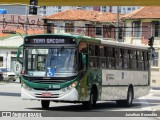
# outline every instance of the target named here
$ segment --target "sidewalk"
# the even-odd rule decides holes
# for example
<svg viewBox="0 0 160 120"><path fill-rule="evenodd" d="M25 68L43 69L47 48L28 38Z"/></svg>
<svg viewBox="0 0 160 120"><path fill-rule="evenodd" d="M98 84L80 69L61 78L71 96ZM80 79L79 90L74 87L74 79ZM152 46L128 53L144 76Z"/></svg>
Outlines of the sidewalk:
<svg viewBox="0 0 160 120"><path fill-rule="evenodd" d="M152 90L160 90L160 87L151 87Z"/></svg>
<svg viewBox="0 0 160 120"><path fill-rule="evenodd" d="M3 85L13 83L20 83L18 78L17 80L16 78L16 81L0 81L0 85Z"/></svg>

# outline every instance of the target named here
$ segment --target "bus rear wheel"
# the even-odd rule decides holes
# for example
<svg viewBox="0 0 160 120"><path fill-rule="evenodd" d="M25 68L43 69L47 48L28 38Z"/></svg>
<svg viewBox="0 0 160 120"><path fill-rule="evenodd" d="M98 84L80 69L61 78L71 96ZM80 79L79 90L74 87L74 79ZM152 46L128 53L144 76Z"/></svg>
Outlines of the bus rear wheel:
<svg viewBox="0 0 160 120"><path fill-rule="evenodd" d="M120 106L131 107L132 106L133 98L133 89L130 87L129 87L127 95L127 99L125 100L119 100L115 101L118 103L116 104Z"/></svg>
<svg viewBox="0 0 160 120"><path fill-rule="evenodd" d="M46 109L49 108L50 102L49 100L41 100L41 104L42 108Z"/></svg>

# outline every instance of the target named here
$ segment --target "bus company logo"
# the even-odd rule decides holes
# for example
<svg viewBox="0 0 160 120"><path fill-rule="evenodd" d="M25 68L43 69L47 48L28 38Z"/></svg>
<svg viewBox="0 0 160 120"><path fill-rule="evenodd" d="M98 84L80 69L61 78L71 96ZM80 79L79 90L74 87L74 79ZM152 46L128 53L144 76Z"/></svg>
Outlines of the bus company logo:
<svg viewBox="0 0 160 120"><path fill-rule="evenodd" d="M108 81L108 74L106 72L106 81Z"/></svg>
<svg viewBox="0 0 160 120"><path fill-rule="evenodd" d="M111 80L115 80L115 75L110 73L106 73L106 81Z"/></svg>

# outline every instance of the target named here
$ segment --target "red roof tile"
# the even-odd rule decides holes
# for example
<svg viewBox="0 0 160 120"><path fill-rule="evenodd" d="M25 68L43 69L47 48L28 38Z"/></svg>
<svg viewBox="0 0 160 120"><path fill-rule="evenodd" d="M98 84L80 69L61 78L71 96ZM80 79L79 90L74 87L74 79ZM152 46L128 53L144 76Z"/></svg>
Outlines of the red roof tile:
<svg viewBox="0 0 160 120"><path fill-rule="evenodd" d="M108 12L91 11L87 10L67 10L62 12L61 12L51 15L44 17L44 19L55 20L59 20L64 21L62 20L77 21L88 21L103 22L116 22L116 20L117 14L112 13Z"/></svg>
<svg viewBox="0 0 160 120"><path fill-rule="evenodd" d="M160 6L144 6L146 7L142 7L137 10L136 10L133 12L122 17L122 19L149 19L150 18L151 19L158 18L159 20L160 16L160 12L159 12L160 10Z"/></svg>

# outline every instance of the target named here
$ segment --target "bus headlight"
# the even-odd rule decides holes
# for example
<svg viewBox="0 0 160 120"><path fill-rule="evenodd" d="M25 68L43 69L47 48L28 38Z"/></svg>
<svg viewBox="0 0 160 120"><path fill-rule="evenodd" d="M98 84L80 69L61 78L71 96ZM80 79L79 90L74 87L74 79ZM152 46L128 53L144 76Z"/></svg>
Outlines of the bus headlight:
<svg viewBox="0 0 160 120"><path fill-rule="evenodd" d="M27 86L23 83L22 86L23 88L29 91L31 91L33 89Z"/></svg>
<svg viewBox="0 0 160 120"><path fill-rule="evenodd" d="M73 88L75 88L76 87L78 82L76 81L72 83L71 86Z"/></svg>
<svg viewBox="0 0 160 120"><path fill-rule="evenodd" d="M76 87L78 82L76 82L78 81L74 82L69 86L65 88L62 88L62 91L65 92L68 90L72 90L71 89Z"/></svg>

